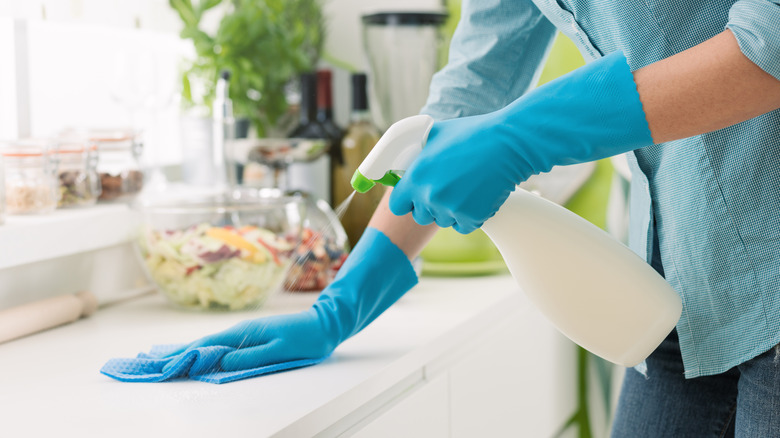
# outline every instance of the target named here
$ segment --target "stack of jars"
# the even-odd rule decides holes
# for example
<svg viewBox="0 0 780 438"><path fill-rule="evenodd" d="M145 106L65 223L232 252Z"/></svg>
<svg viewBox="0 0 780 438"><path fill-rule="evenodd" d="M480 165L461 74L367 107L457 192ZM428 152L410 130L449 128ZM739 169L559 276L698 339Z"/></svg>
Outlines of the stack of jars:
<svg viewBox="0 0 780 438"><path fill-rule="evenodd" d="M140 191L143 184L143 174L139 165L141 143L137 135L129 131L91 131L85 134L76 134L69 132L54 140L28 139L0 143L0 224L3 220L3 215L25 215L51 212L56 208L69 208L90 206L100 202L130 202Z"/></svg>

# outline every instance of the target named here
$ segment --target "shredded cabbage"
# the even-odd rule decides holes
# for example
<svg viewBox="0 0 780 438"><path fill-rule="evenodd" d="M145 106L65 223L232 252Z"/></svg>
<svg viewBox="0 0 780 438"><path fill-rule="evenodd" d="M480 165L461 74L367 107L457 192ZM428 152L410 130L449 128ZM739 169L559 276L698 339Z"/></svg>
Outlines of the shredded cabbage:
<svg viewBox="0 0 780 438"><path fill-rule="evenodd" d="M184 307L220 310L236 310L262 304L272 293L280 289L291 262L289 255L293 248L289 242L270 231L256 227L244 227L238 230L228 227L213 227L207 223L181 230L167 231L147 231L139 244L150 275L164 294L175 303Z"/></svg>

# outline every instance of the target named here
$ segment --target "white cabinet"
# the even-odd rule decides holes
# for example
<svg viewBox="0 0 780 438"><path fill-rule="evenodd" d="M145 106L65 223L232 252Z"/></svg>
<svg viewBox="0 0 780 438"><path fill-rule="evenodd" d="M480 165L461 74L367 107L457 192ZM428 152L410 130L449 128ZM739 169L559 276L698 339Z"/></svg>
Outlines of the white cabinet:
<svg viewBox="0 0 780 438"><path fill-rule="evenodd" d="M498 324L482 336L478 344L450 368L450 394L451 400L452 438L468 438L481 436L494 438L507 437L550 437L563 424L574 407L573 387L574 367L568 357L573 350L572 344L556 331L535 312L518 313Z"/></svg>
<svg viewBox="0 0 780 438"><path fill-rule="evenodd" d="M449 380L446 373L426 382L422 386L412 388L393 404L365 426L353 434L344 434L355 438L386 438L409 437L446 438L450 437L449 386Z"/></svg>
<svg viewBox="0 0 780 438"><path fill-rule="evenodd" d="M409 438L537 437L552 437L574 409L574 346L556 331L534 309L521 309L498 321L482 334L464 342L457 350L433 361L425 367L423 380L357 423L340 436L358 438L404 437Z"/></svg>
<svg viewBox="0 0 780 438"><path fill-rule="evenodd" d="M102 304L128 298L150 290L150 284L143 271L132 242L140 229L140 214L125 205L111 204L82 209L66 209L39 216L10 216L0 230L0 310L63 294L71 294L84 290L93 292Z"/></svg>

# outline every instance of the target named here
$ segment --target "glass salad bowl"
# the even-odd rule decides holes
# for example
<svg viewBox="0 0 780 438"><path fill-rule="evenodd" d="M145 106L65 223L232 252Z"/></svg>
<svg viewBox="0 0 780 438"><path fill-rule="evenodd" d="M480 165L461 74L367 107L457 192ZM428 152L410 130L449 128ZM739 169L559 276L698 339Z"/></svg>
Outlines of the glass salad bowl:
<svg viewBox="0 0 780 438"><path fill-rule="evenodd" d="M347 257L349 252L348 237L338 217L329 204L305 192L284 192L289 196L293 196L300 199L305 213L303 217L299 244L293 250L291 256L293 261L284 281L284 289L291 292L320 292L332 282ZM245 195L256 196L260 193L272 193L278 189L260 189L248 187L244 187L240 189Z"/></svg>
<svg viewBox="0 0 780 438"><path fill-rule="evenodd" d="M146 270L160 291L174 304L183 308L205 310L239 310L259 307L273 294L281 289L301 241L305 204L300 196L284 194L274 189L239 191L217 195L205 195L183 200L143 202L139 206L144 218L144 226L138 245Z"/></svg>
<svg viewBox="0 0 780 438"><path fill-rule="evenodd" d="M348 237L338 217L328 203L306 193L298 193L304 200L306 214L304 220L300 243L295 250L294 259L285 281L285 289L292 292L319 292L330 284L345 261L349 252Z"/></svg>

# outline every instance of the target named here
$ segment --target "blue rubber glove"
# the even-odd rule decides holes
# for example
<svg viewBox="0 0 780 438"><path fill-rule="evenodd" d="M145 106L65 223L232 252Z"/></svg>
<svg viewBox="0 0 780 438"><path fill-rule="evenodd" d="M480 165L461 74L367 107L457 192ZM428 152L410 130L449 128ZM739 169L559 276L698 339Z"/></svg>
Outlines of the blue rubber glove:
<svg viewBox="0 0 780 438"><path fill-rule="evenodd" d="M554 166L592 161L651 145L653 141L630 69L622 53L616 52L591 63L528 93L501 110L486 114L436 122L432 128L426 145L395 187L390 198L389 207L393 213L400 216L411 212L416 222L425 226L435 221L441 227L451 227L464 234L472 232L493 216L517 185L533 175L548 171Z"/></svg>
<svg viewBox="0 0 780 438"><path fill-rule="evenodd" d="M134 359L116 360L102 370L105 374L122 381L158 381L187 376L191 378L219 383L317 363L329 355L341 343L364 328L417 283L417 277L406 255L381 232L373 228L367 228L334 280L320 295L318 299L308 310L294 314L274 316L245 321L226 330L203 338L167 354L162 359L154 359L147 355ZM198 358L209 358L210 364L199 365ZM192 374L195 367L203 375ZM236 375L237 371L250 371ZM215 360L215 354L223 354Z"/></svg>
<svg viewBox="0 0 780 438"><path fill-rule="evenodd" d="M189 349L207 346L230 346L238 349L222 357L221 366L224 371L234 371L301 359L314 359L328 356L339 344L364 328L417 283L417 277L406 255L381 232L373 228L368 228L350 254L334 280L321 294L317 301L307 310L296 314L276 316L245 321L222 332L205 337L191 344Z"/></svg>

